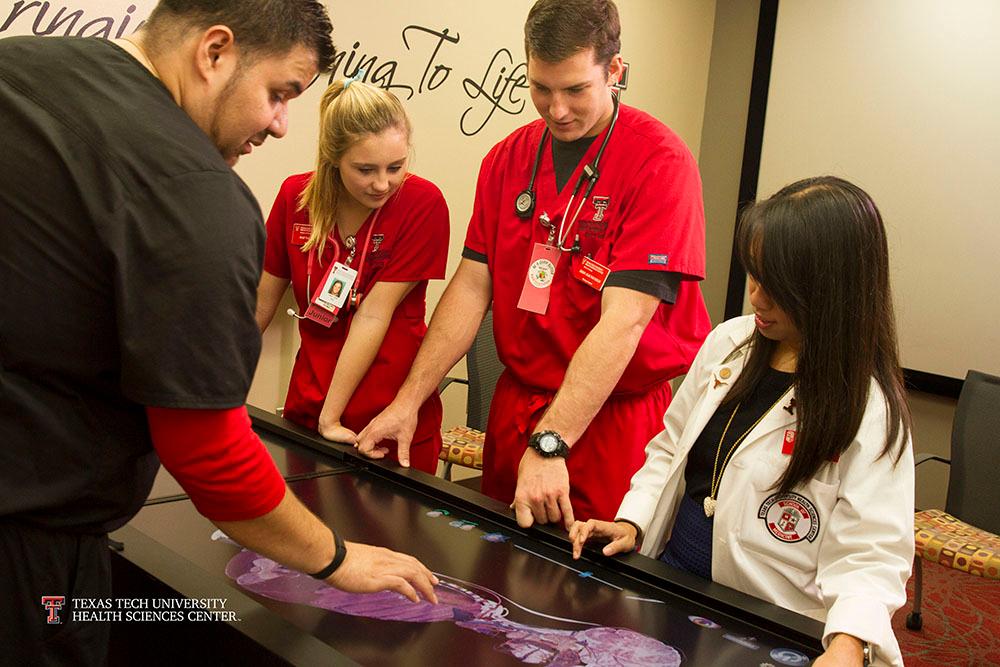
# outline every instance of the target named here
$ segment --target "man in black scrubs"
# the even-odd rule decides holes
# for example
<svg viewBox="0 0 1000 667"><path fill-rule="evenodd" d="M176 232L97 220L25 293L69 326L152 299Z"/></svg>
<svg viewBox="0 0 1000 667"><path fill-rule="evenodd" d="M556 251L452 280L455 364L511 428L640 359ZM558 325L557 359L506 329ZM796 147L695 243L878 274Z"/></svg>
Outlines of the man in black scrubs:
<svg viewBox="0 0 1000 667"><path fill-rule="evenodd" d="M287 488L249 423L244 404L261 345L253 314L265 237L259 206L231 166L270 136L281 138L287 129L287 107L333 59L329 18L318 0L162 0L141 31L124 40L18 37L0 40L0 113L4 126L4 149L0 153L0 466L0 655L10 664L101 664L105 660L109 626L71 620L73 599L111 596L106 533L127 523L147 498L160 459L181 483L200 511L240 543L346 591L393 589L413 599L433 596L434 575L412 557L342 540L303 507ZM42 597L65 598L59 621L53 623Z"/></svg>

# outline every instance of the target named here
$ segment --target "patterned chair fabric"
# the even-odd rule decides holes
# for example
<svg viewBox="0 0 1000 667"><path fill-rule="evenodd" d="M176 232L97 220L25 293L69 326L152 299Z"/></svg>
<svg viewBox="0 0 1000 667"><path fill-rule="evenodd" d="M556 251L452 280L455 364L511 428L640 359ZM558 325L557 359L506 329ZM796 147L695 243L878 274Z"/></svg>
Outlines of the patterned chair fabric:
<svg viewBox="0 0 1000 667"><path fill-rule="evenodd" d="M1000 536L982 530L961 521L942 510L933 509L919 512L915 514L915 532L916 554L926 560L989 579L1000 580Z"/></svg>
<svg viewBox="0 0 1000 667"><path fill-rule="evenodd" d="M485 433L467 426L455 426L442 434L442 446L438 459L448 463L482 470L483 449L485 438Z"/></svg>

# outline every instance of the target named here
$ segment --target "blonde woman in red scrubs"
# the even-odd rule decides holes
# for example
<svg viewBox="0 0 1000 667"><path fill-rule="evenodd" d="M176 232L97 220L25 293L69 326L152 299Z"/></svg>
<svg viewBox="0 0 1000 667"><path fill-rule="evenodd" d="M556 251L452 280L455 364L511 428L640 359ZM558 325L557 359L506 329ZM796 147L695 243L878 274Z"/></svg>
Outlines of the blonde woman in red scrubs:
<svg viewBox="0 0 1000 667"><path fill-rule="evenodd" d="M288 177L282 185L268 219L264 270L258 290L257 321L262 333L270 323L289 284L297 302L301 347L297 353L283 415L333 441L355 443L359 431L392 400L407 374L426 331L425 318L427 281L445 277L450 220L443 195L434 184L407 171L411 127L403 106L393 94L360 81L342 79L329 86L321 102L321 130L317 170ZM406 464L433 474L440 446L441 404L436 394L423 403L418 414L418 425ZM375 456L396 459L395 441L381 442Z"/></svg>

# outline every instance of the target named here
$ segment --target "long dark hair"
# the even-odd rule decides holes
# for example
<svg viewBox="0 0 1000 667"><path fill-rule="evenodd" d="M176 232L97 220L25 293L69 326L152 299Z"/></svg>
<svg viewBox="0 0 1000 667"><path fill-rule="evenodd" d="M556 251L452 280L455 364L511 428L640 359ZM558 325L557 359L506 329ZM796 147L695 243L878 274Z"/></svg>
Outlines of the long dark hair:
<svg viewBox="0 0 1000 667"><path fill-rule="evenodd" d="M888 245L881 215L869 195L851 183L832 176L800 180L744 210L737 232L738 252L744 269L794 322L801 335L801 347L794 376L797 420L796 444L788 468L775 484L784 493L814 476L824 465L840 456L854 439L863 418L873 377L884 394L887 406L888 429L881 456L894 455L899 461L912 428L899 360L888 268ZM745 398L755 390L767 369L776 344L756 330L744 344L749 350L746 367L723 402L730 404Z"/></svg>

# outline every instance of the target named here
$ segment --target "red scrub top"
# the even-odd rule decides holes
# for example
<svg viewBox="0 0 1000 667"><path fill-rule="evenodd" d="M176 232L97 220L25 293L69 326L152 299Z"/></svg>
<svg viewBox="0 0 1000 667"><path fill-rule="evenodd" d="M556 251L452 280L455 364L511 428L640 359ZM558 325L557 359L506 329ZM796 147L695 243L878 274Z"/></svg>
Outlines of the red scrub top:
<svg viewBox="0 0 1000 667"><path fill-rule="evenodd" d="M545 243L549 232L537 221L543 212L558 226L583 166L592 162L605 136L598 135L562 191L557 193L551 148L544 149L536 180L536 206L531 220L520 220L513 209L517 197L527 186L545 124L540 120L521 128L497 145L482 161L473 213L465 243L468 250L485 256L493 281L494 333L499 355L511 377L498 382L487 431L482 492L509 504L514 495L519 463L531 432L563 380L569 361L601 316L601 293L573 277L573 270L587 254L613 271L664 270L682 275L675 304L660 303L613 393L572 449L567 461L575 518L613 519L633 473L643 464L645 444L662 428L662 418L670 399L668 380L685 373L711 327L697 281L705 275L705 228L700 179L695 160L681 140L671 130L646 113L621 104L617 124L599 164L600 177L564 244L569 247L578 233L582 252L560 254L545 316L517 308L535 243ZM575 210L585 190L584 185L573 204Z"/></svg>
<svg viewBox="0 0 1000 667"><path fill-rule="evenodd" d="M425 317L427 280L445 277L450 228L448 209L440 190L431 182L411 173L393 197L383 205L373 228L364 267L357 284L363 299L376 282L418 282L396 309L376 357L343 411L341 423L357 433L393 400L409 370L426 331ZM355 311L351 309L329 328L309 320L299 320L301 343L293 368L283 416L314 430ZM299 196L313 174L309 172L289 177L282 185L268 219L264 270L276 277L290 279L300 314L309 307L306 293L308 253L295 243L294 225L310 225L307 210L296 210ZM421 408L413 445L440 434L442 405L435 394ZM314 292L336 254L336 244L328 240L321 261L315 259L310 287ZM358 270L364 243L375 214L368 218L355 235L359 246L351 267ZM346 262L347 249L341 249L339 261ZM420 455L414 450L414 466Z"/></svg>
<svg viewBox="0 0 1000 667"><path fill-rule="evenodd" d="M651 115L621 104L617 124L599 165L600 177L565 244L568 248L579 233L582 253L562 253L551 288L547 314L540 315L517 308L535 242L544 243L549 233L537 221L544 211L558 227L583 165L593 161L605 135L598 136L561 192L557 192L551 150L546 146L536 177L536 207L530 221L516 217L513 202L526 187L545 125L541 119L519 129L492 149L482 162L473 212L465 243L467 249L486 256L493 282L494 328L499 357L520 383L554 392L560 385L572 356L601 316L601 293L573 277L572 270L586 254L614 271L651 270L683 274L675 305L661 302L613 394L644 392L686 372L711 326L697 282L705 275L705 227L700 178L695 160L680 138ZM587 186L583 187L573 205L574 210Z"/></svg>

